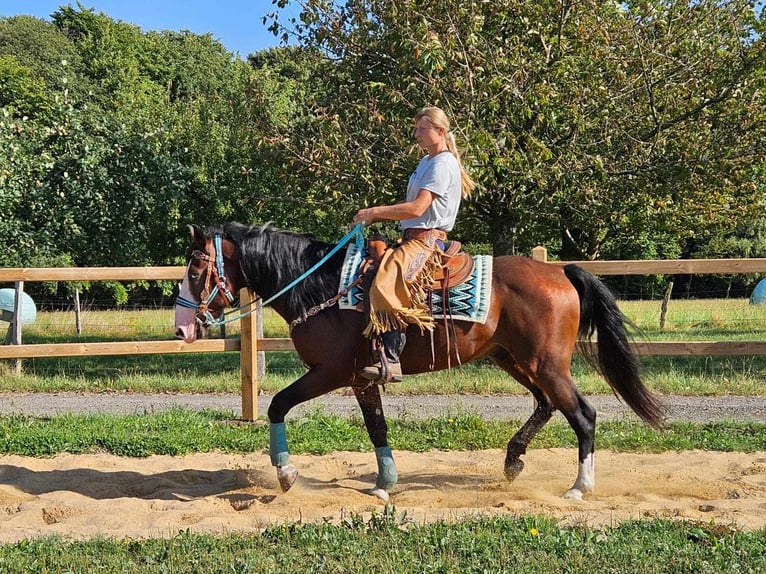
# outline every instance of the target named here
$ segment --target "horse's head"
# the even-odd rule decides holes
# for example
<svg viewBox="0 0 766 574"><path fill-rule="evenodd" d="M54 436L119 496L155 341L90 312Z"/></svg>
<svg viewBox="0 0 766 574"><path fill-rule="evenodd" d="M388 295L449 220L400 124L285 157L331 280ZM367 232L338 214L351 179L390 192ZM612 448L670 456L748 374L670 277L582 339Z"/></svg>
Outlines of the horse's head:
<svg viewBox="0 0 766 574"><path fill-rule="evenodd" d="M225 308L233 302L239 289L245 285L239 263L239 257L234 244L219 233L210 236L197 226L189 226L192 242L187 252L188 265L180 287L175 309L175 335L188 343L194 342L207 328L213 322L221 316Z"/></svg>

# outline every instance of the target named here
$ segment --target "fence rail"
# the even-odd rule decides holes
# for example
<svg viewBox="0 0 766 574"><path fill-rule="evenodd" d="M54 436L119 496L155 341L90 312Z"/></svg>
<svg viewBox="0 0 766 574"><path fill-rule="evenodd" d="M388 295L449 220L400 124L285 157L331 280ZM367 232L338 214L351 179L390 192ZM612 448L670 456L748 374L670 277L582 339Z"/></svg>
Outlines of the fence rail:
<svg viewBox="0 0 766 574"><path fill-rule="evenodd" d="M594 274L599 275L665 275L688 274L730 274L753 273L766 273L766 258L754 258L752 259L730 259L724 260L716 259L672 260L626 260L604 261L584 261L568 262L550 261L548 262L557 265L565 265L569 263L575 263ZM548 261L542 255L539 247L533 253L533 258Z"/></svg>
<svg viewBox="0 0 766 574"><path fill-rule="evenodd" d="M23 359L41 357L71 357L78 356L218 352L240 352L243 420L254 420L257 416L257 380L258 352L295 350L290 338L256 338L256 313L240 319L240 339L201 339L190 345L179 340L161 341L106 342L43 344L19 344L0 346L0 359ZM766 273L766 258L718 260L705 259L687 260L663 260L583 261L573 262L598 275L713 274ZM60 281L92 281L181 280L186 268L178 266L168 267L126 267L120 268L100 267L78 268L0 268L0 283L15 282L17 293L23 290L23 282ZM638 354L660 355L766 355L766 342L739 341L735 342L637 342L632 345ZM547 251L541 247L533 249L532 258L547 261ZM10 327L15 330L14 341L21 342L20 321L13 321ZM246 288L240 292L240 301L245 305L253 296ZM14 317L20 317L21 297L17 295ZM570 262L550 262L557 265L563 265Z"/></svg>
<svg viewBox="0 0 766 574"><path fill-rule="evenodd" d="M202 339L190 344L177 340L121 342L56 343L10 345L0 346L0 359L22 359L46 357L69 357L87 355L134 355L241 351L240 339L231 339ZM260 338L256 339L259 351L290 351L295 349L290 338Z"/></svg>

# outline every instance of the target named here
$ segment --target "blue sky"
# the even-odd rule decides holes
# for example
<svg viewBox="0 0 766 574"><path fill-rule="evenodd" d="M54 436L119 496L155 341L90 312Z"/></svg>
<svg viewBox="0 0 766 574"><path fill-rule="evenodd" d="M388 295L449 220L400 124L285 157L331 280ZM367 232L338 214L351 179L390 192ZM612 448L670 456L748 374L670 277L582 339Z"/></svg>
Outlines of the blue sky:
<svg viewBox="0 0 766 574"><path fill-rule="evenodd" d="M81 0L83 6L105 13L115 20L120 20L134 24L145 30L187 30L200 34L210 33L232 52L239 52L244 59L250 52L278 45L278 39L269 33L262 21L264 14L275 10L271 0ZM0 0L0 17L26 14L46 19L62 5L77 5L77 0ZM758 0L759 10L763 9L766 0Z"/></svg>
<svg viewBox="0 0 766 574"><path fill-rule="evenodd" d="M80 0L83 6L106 14L113 19L135 24L145 31L154 30L186 30L200 34L210 33L230 51L239 53L243 59L251 52L278 45L278 39L273 36L262 22L263 15L276 9L270 0ZM77 6L76 0L0 0L0 16L11 16L25 14L49 20L51 14L63 5Z"/></svg>

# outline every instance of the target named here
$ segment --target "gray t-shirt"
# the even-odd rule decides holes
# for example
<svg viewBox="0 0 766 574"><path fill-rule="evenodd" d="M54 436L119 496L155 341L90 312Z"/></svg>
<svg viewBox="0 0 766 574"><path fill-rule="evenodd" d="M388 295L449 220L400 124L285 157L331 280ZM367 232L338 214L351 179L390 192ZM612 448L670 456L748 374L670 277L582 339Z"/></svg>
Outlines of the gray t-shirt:
<svg viewBox="0 0 766 574"><path fill-rule="evenodd" d="M426 189L434 194L433 204L419 217L401 221L402 229L415 228L424 229L437 228L448 232L453 228L461 200L462 184L460 168L457 160L451 152L444 151L431 158L427 155L421 159L416 169L410 177L407 190L407 202L415 199L421 189Z"/></svg>

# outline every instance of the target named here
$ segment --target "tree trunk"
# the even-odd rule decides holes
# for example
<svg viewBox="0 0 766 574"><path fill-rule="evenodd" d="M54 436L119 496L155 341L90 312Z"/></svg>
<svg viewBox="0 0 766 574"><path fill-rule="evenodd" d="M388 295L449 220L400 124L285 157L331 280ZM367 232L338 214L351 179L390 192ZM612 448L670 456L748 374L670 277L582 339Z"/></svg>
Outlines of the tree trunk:
<svg viewBox="0 0 766 574"><path fill-rule="evenodd" d="M509 219L502 220L494 219L491 225L491 235L493 250L493 254L495 257L503 255L516 255L516 240L517 222Z"/></svg>

